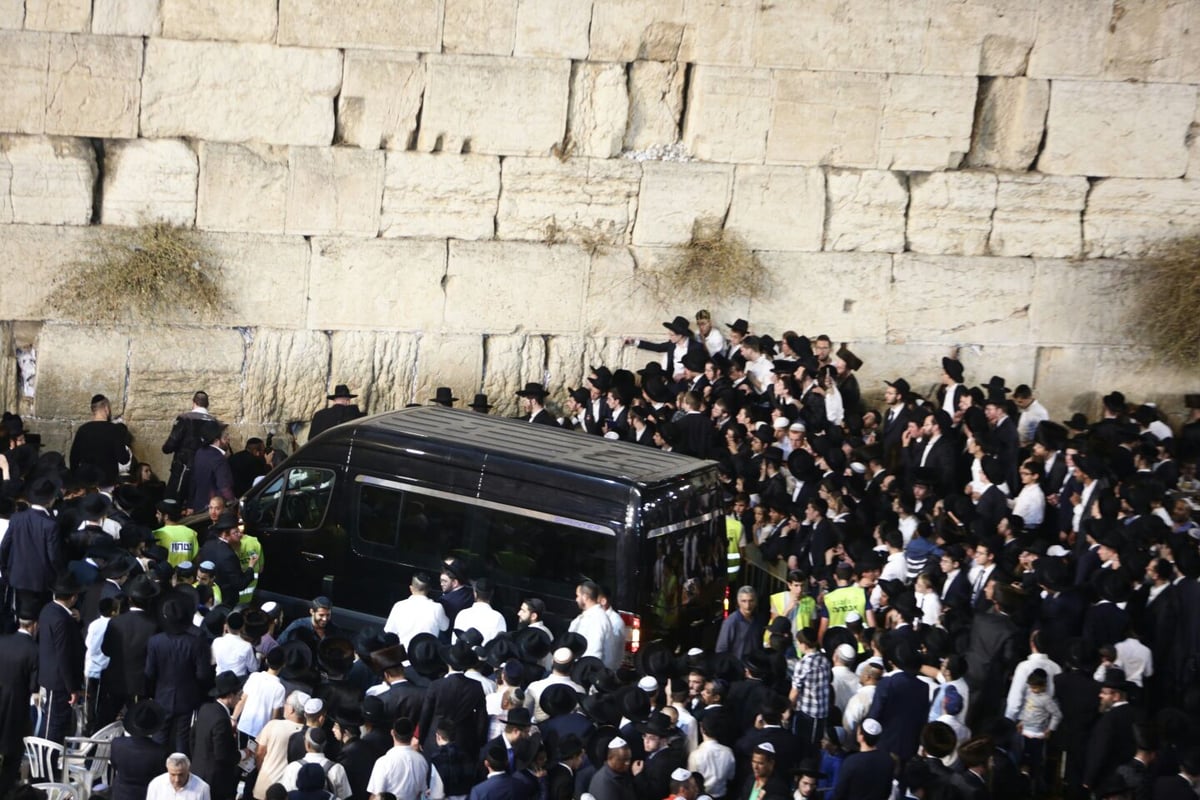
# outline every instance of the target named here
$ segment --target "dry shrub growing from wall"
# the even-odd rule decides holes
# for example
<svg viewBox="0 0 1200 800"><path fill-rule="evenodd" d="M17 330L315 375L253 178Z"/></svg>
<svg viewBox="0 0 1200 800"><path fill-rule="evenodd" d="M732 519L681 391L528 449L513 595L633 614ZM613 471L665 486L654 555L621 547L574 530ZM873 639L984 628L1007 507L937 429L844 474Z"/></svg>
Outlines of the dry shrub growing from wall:
<svg viewBox="0 0 1200 800"><path fill-rule="evenodd" d="M63 318L97 322L182 322L210 317L220 310L225 300L214 255L196 231L162 223L150 223L139 226L114 230L97 238L85 258L71 264L66 274L57 281L50 301L54 310Z"/></svg>
<svg viewBox="0 0 1200 800"><path fill-rule="evenodd" d="M1200 356L1200 232L1163 243L1142 260L1135 286L1136 302L1130 313L1130 326L1138 331L1138 337L1161 353L1163 358L1171 363L1194 367Z"/></svg>
<svg viewBox="0 0 1200 800"><path fill-rule="evenodd" d="M770 281L756 253L752 251L740 235L723 227L720 219L704 218L695 221L690 241L677 247L665 267L659 271L639 273L640 281L664 307L673 307L681 297L746 299L755 300L765 298L770 290Z"/></svg>

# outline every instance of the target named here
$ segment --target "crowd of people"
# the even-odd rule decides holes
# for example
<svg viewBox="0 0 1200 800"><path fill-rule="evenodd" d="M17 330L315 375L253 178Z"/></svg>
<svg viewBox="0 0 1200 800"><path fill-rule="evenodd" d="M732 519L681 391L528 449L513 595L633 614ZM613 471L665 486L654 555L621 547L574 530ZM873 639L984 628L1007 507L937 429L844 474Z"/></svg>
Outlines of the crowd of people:
<svg viewBox="0 0 1200 800"><path fill-rule="evenodd" d="M238 456L200 391L162 446L173 458L170 478L159 483L132 462L128 436L99 395L69 454L41 453L17 417L7 416L0 560L10 618L0 644L0 782L10 787L19 775L22 737L34 733L56 741L119 721L126 733L112 743L113 799L202 797L523 800L714 800L1087 797L1163 800L1196 796L1200 781L1200 527L1193 521L1200 436L1200 395L1184 398L1191 418L1176 431L1157 407L1109 392L1101 419L1052 420L1028 386L1009 387L1000 375L972 387L954 356L942 359L942 384L923 397L902 377L886 382L881 409L867 407L856 375L863 361L825 336L759 334L743 319L718 327L704 311L665 322L666 342L626 341L655 355L640 371L590 367L586 386L568 392L560 405L536 382L519 391L525 420L715 460L725 492L731 610L716 634L677 651L631 638L604 588L581 579L575 594L580 613L564 631L547 627L542 599L528 596L516 609L495 608L492 582L450 559L438 576L418 574L382 627L347 632L328 598L314 598L308 615L290 621L254 595L263 552L228 505L288 452L253 439ZM313 427L322 429L362 415L347 387L338 385ZM202 536L180 522L189 511L210 513ZM768 593L755 590L763 573L785 577ZM476 395L472 410L489 413L486 395ZM447 388L433 402L456 403Z"/></svg>

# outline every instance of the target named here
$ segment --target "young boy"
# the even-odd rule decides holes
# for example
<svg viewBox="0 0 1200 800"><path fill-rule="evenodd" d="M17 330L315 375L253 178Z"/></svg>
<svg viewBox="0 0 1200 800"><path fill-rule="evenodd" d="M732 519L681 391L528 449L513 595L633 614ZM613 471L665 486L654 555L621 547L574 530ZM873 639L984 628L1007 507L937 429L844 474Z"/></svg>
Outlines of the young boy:
<svg viewBox="0 0 1200 800"><path fill-rule="evenodd" d="M1045 752L1045 740L1056 730L1062 719L1062 713L1054 698L1047 692L1048 678L1045 669L1038 668L1031 671L1026 682L1026 693L1018 719L1018 730L1022 736L1022 770L1032 777L1036 793L1042 786L1042 768Z"/></svg>

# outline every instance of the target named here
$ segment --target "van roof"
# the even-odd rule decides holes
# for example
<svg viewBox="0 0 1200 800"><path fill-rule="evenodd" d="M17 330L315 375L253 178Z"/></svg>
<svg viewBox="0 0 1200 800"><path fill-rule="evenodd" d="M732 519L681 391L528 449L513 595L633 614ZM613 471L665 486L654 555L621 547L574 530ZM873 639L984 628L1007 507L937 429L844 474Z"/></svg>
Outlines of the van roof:
<svg viewBox="0 0 1200 800"><path fill-rule="evenodd" d="M408 408L351 421L335 427L317 437L314 441L326 445L341 441L357 445L372 442L384 445L397 445L416 440L439 443L451 448L462 448L468 441L471 448L485 454L535 463L601 478L643 484L653 484L711 469L712 462L633 443L615 441L520 420L434 405Z"/></svg>

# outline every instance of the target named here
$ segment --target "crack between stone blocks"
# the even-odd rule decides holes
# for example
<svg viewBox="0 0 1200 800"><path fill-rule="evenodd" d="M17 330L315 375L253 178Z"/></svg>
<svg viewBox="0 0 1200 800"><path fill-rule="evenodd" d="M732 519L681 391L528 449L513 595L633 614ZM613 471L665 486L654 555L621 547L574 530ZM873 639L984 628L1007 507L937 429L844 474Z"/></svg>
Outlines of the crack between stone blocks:
<svg viewBox="0 0 1200 800"><path fill-rule="evenodd" d="M1026 168L1026 171L1035 170L1046 146L1048 134L1048 117L1050 104L1048 95L1046 109L1043 115L1041 126L1041 135L1037 149L1032 161ZM1047 86L1049 90L1053 86Z"/></svg>
<svg viewBox="0 0 1200 800"><path fill-rule="evenodd" d="M588 52L587 60L591 59L592 44L591 43L591 34L594 23L596 11L596 5L594 1L591 7L591 11L589 15L589 20L587 32Z"/></svg>
<svg viewBox="0 0 1200 800"><path fill-rule="evenodd" d="M682 141L684 133L690 102L690 90L693 78L694 64L688 63L684 65L684 78L681 93L681 100L679 117L676 134L676 141Z"/></svg>
<svg viewBox="0 0 1200 800"><path fill-rule="evenodd" d="M122 406L121 413L116 416L123 416L126 412L129 400L129 393L131 381L132 365L132 354L133 340L131 334L127 340L126 356L122 394Z"/></svg>
<svg viewBox="0 0 1200 800"><path fill-rule="evenodd" d="M423 81L421 93L418 102L418 106L414 121L414 128L405 147L405 151L413 151L417 150L423 115L424 99L427 89L428 83L427 78ZM424 67L424 56L422 55L420 61Z"/></svg>
<svg viewBox="0 0 1200 800"><path fill-rule="evenodd" d="M832 207L832 201L831 194L829 190L829 172L831 168L827 166L821 168L823 187L824 210L821 243L821 251L827 250L829 246L830 228L830 222Z"/></svg>
<svg viewBox="0 0 1200 800"><path fill-rule="evenodd" d="M545 387L549 388L550 378L550 342L551 336L548 334L541 334L540 337L542 340L543 345L542 382Z"/></svg>
<svg viewBox="0 0 1200 800"><path fill-rule="evenodd" d="M904 242L902 252L911 252L911 248L909 236L909 219L912 201L911 173L900 172L905 187L906 195L906 202L904 212Z"/></svg>
<svg viewBox="0 0 1200 800"><path fill-rule="evenodd" d="M93 149L97 170L92 193L92 200L93 206L90 224L99 225L101 221L101 215L103 200L103 186L105 174L105 149L104 140L99 138L91 138L90 142Z"/></svg>
<svg viewBox="0 0 1200 800"><path fill-rule="evenodd" d="M985 243L985 255L992 256L991 238L994 231L994 221L996 214L998 205L999 183L999 177L993 172L992 174L995 179L995 184L991 209L988 225L988 234Z"/></svg>
<svg viewBox="0 0 1200 800"><path fill-rule="evenodd" d="M489 348L490 335L485 333L481 335L481 362L480 385L480 391L482 391L485 384L488 372L489 360L489 355L488 346Z"/></svg>
<svg viewBox="0 0 1200 800"><path fill-rule="evenodd" d="M1088 185L1080 215L1079 227L1080 243L1080 255L1086 258L1087 250L1086 225L1086 217L1088 210L1091 195L1094 190L1104 179L1093 177L1087 177Z"/></svg>

